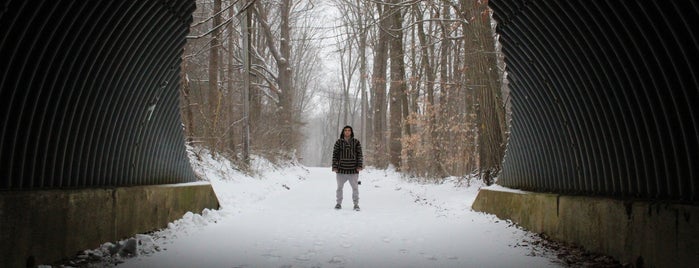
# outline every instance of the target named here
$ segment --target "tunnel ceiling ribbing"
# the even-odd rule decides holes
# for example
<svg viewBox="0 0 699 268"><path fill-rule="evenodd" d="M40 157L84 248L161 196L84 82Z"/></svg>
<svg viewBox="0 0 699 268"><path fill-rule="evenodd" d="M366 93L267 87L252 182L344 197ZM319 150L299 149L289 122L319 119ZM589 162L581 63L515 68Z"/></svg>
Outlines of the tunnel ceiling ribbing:
<svg viewBox="0 0 699 268"><path fill-rule="evenodd" d="M120 186L187 182L195 180L186 153L178 105L181 56L195 6L194 1L178 0L174 1L6 1L0 9L0 129L0 189L27 189Z"/></svg>
<svg viewBox="0 0 699 268"><path fill-rule="evenodd" d="M502 171L498 183L509 187L537 191L693 202L699 201L698 163L699 155L699 76L699 36L695 33L699 20L699 4L695 1L589 1L585 0L557 1L490 0L507 68L512 104L511 134L508 143Z"/></svg>

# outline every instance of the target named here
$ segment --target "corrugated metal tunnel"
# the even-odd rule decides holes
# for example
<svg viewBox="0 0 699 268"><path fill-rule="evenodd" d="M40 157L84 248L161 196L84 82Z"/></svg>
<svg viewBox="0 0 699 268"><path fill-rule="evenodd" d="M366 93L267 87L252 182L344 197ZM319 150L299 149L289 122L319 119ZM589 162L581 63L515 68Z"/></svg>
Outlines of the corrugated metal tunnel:
<svg viewBox="0 0 699 268"><path fill-rule="evenodd" d="M194 1L177 0L173 1L4 1L0 6L0 126L0 190L20 190L50 188L75 188L109 186L123 186L187 182L195 180L186 152L178 104L181 56L195 6Z"/></svg>
<svg viewBox="0 0 699 268"><path fill-rule="evenodd" d="M498 183L510 187L538 191L620 197L698 202L699 119L695 104L699 103L699 38L693 29L699 22L699 4L695 1L552 1L490 0L505 56L512 95L513 119L502 172ZM186 156L178 105L180 60L195 1L79 2L45 1L5 1L0 7L0 177L0 190L142 185L194 181L194 176Z"/></svg>
<svg viewBox="0 0 699 268"><path fill-rule="evenodd" d="M696 29L699 24L699 5L697 1L676 0L672 1L558 1L490 0L505 58L511 91L512 111L511 131L499 184L509 187L536 191L699 203L699 107L699 37Z"/></svg>

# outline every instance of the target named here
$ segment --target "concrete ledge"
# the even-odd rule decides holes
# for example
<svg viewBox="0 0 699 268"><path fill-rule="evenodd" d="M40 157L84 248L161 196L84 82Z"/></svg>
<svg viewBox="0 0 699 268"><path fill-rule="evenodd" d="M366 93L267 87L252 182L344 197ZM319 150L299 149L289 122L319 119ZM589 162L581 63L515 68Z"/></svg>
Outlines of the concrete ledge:
<svg viewBox="0 0 699 268"><path fill-rule="evenodd" d="M0 262L0 267L26 267L27 263L48 264L73 255L82 250L95 248L103 243L123 239L138 233L143 233L166 227L168 223L180 218L188 211L199 213L206 208L215 209L219 208L218 200L210 184L182 184L184 185L146 186L105 189L54 190L0 192Z"/></svg>
<svg viewBox="0 0 699 268"><path fill-rule="evenodd" d="M557 240L577 244L591 251L611 256L623 263L631 264L637 267L695 267L699 258L699 206L665 203L655 203L639 201L625 201L606 198L574 196L514 191L501 191L490 189L481 189L472 206L473 210L493 214L502 219L508 219L533 232L544 233Z"/></svg>

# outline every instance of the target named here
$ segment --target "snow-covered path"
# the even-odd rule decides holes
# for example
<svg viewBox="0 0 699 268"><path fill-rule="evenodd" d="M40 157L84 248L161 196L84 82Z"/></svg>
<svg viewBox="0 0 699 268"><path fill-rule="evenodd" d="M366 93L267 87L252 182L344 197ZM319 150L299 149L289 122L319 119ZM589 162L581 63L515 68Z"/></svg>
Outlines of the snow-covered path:
<svg viewBox="0 0 699 268"><path fill-rule="evenodd" d="M407 182L394 172L370 169L360 174L360 203L362 211L353 211L349 183L345 187L345 198L342 210L334 210L335 182L334 175L329 168L311 168L295 167L267 174L261 179L250 178L211 180L222 206L219 211L205 211L204 216L191 215L155 235L160 251L127 259L118 267L558 267L546 253L526 243L533 239L530 234L490 215L474 212L470 208L478 187L456 186L450 182L438 185ZM184 222L200 222L188 226Z"/></svg>

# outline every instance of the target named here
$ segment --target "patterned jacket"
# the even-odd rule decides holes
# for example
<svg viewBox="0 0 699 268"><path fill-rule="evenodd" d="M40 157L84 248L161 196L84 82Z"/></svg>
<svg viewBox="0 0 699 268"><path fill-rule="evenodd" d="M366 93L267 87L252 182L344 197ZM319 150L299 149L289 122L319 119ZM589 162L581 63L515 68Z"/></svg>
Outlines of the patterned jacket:
<svg viewBox="0 0 699 268"><path fill-rule="evenodd" d="M337 169L339 174L354 174L358 173L357 168L363 168L363 158L361 146L360 141L354 138L350 138L349 141L344 139L345 138L341 138L336 141L333 150L332 168Z"/></svg>

